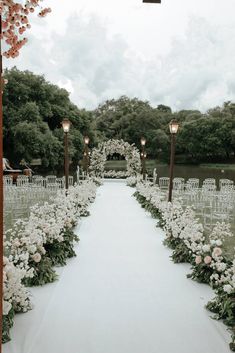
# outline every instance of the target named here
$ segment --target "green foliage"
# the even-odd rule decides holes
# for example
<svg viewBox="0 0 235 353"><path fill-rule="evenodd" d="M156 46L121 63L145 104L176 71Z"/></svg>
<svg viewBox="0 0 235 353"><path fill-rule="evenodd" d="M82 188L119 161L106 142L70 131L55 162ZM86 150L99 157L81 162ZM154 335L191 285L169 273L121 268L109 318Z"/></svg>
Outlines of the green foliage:
<svg viewBox="0 0 235 353"><path fill-rule="evenodd" d="M180 239L178 238L174 238L173 236L169 236L165 238L163 242L163 244L171 249L173 249L173 250L177 248L177 245L178 247L180 243Z"/></svg>
<svg viewBox="0 0 235 353"><path fill-rule="evenodd" d="M220 292L222 293L218 293L217 297L215 298L207 304L206 308L212 312L216 314L215 319L219 320L223 320L223 321L227 326L234 327L235 325L235 299L234 294L228 294L222 291Z"/></svg>
<svg viewBox="0 0 235 353"><path fill-rule="evenodd" d="M171 257L174 263L192 263L193 259L192 257L192 253L189 249L185 244L184 242L180 241L178 245L175 247Z"/></svg>
<svg viewBox="0 0 235 353"><path fill-rule="evenodd" d="M3 315L2 318L2 343L4 343L9 342L11 338L10 337L10 330L13 326L14 322L14 318L15 314L13 308L9 311L8 315Z"/></svg>
<svg viewBox="0 0 235 353"><path fill-rule="evenodd" d="M173 114L170 107L159 104L157 108L151 107L149 103L141 101L136 98L132 99L123 96L116 100L112 99L107 101L94 112L95 116L96 126L99 135L106 139L115 138L121 138L140 147L140 137L144 135L147 140L146 148L148 156L154 158L154 157L167 162L169 158L170 141L169 130L169 122L173 119L177 119L180 124L180 129L177 136L176 153L176 159L186 162L193 163L206 162L225 161L234 158L235 148L235 104L230 102L224 103L223 107L217 107L204 114L197 110L182 110Z"/></svg>
<svg viewBox="0 0 235 353"><path fill-rule="evenodd" d="M42 159L42 169L49 170L61 169L63 165L64 145L63 134L61 126L61 122L65 117L70 119L72 123L71 131L69 136L70 150L70 158L76 166L78 162L82 157L84 147L83 136L88 134L91 139L92 144L96 144L96 134L93 127L93 123L92 114L84 110L80 110L70 101L68 92L46 81L43 76L35 75L27 70L23 72L14 68L10 70L5 70L4 77L8 80L8 84L4 88L3 102L4 106L4 153L15 167L19 166L21 159L25 159L29 164L32 159Z"/></svg>
<svg viewBox="0 0 235 353"><path fill-rule="evenodd" d="M215 314L214 319L223 321L225 325L229 326L232 332L232 337L233 341L230 343L230 347L231 351L235 351L235 300L234 293L230 294L225 293L223 290L217 290L217 295L213 300L209 301L206 307L208 310Z"/></svg>
<svg viewBox="0 0 235 353"><path fill-rule="evenodd" d="M25 285L30 287L33 286L41 286L45 284L54 282L57 278L58 277L55 271L52 267L52 262L50 258L48 256L44 255L39 263L35 263L33 260L29 263L30 267L34 267L35 273L33 278L25 278L23 281Z"/></svg>
<svg viewBox="0 0 235 353"><path fill-rule="evenodd" d="M213 269L208 265L203 262L198 265L194 264L192 267L192 271L191 273L187 275L187 277L197 281L197 282L201 283L210 284L210 278L213 273Z"/></svg>
<svg viewBox="0 0 235 353"><path fill-rule="evenodd" d="M28 163L33 159L41 159L43 169L50 170L61 169L63 164L63 133L61 127L61 123L64 117L71 119L72 125L69 144L70 158L76 166L83 156L84 146L83 135L89 135L91 143L90 147L97 146L98 142L110 139L122 139L140 148L140 139L143 135L147 140L146 148L147 156L151 158L156 158L163 161L169 161L170 138L169 131L169 122L175 118L180 122L180 129L177 136L176 153L176 161L192 163L227 161L234 158L235 150L235 103L225 102L223 106L211 109L204 115L198 110L183 110L173 113L170 107L160 104L155 109L148 102L122 96L118 99L107 100L92 112L84 109L80 109L71 102L67 91L46 81L43 76L36 75L28 71L23 72L14 68L5 71L4 76L9 82L4 89L3 101L4 105L4 154L12 162L13 166L19 165L20 160L25 159Z"/></svg>
<svg viewBox="0 0 235 353"><path fill-rule="evenodd" d="M164 148L163 146L169 143L168 137L162 128L162 121L170 122L171 108L164 106L160 106L156 109L152 108L148 102L144 102L136 98L130 99L125 96L123 96L116 100L112 99L99 106L97 110L93 113L95 114L96 127L98 131L102 132L105 139L122 139L130 143L134 143L140 148L140 139L143 135L147 140L147 151L149 155L156 156L157 150Z"/></svg>
<svg viewBox="0 0 235 353"><path fill-rule="evenodd" d="M73 230L67 228L63 233L64 241L61 242L57 241L52 242L54 243L49 243L45 244L45 247L47 254L51 261L53 266L58 266L58 265L62 266L66 265L66 261L69 257L70 258L77 256L74 250L74 241L78 242L79 240L78 236L73 232Z"/></svg>

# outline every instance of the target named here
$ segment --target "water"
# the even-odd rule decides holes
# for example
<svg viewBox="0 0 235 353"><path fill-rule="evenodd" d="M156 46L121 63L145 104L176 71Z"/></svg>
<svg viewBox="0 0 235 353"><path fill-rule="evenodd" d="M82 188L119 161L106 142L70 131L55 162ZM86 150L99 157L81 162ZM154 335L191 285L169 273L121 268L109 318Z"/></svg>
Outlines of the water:
<svg viewBox="0 0 235 353"><path fill-rule="evenodd" d="M214 168L213 165L209 166L182 165L175 165L174 170L174 177L181 177L187 180L189 178L199 178L202 185L202 181L207 178L215 178L217 182L217 186L219 183L219 179L229 179L235 181L235 164L234 169L225 165L220 166L215 164ZM159 164L152 160L148 160L150 161L146 161L147 169L149 174L151 174L155 166L157 170L158 177L164 177L169 176L169 165ZM115 170L117 171L122 170L126 170L126 161L107 161L105 167L106 170Z"/></svg>
<svg viewBox="0 0 235 353"><path fill-rule="evenodd" d="M229 179L234 181L235 183L235 170L229 169L224 169L208 167L198 166L184 166L182 165L178 166L176 165L174 169L174 177L181 177L187 180L189 178L196 178L200 179L200 183L202 184L202 181L207 178L215 178L218 186L219 183L219 179ZM168 176L169 174L169 166L163 165L158 165L157 168L156 166L157 170L158 177Z"/></svg>

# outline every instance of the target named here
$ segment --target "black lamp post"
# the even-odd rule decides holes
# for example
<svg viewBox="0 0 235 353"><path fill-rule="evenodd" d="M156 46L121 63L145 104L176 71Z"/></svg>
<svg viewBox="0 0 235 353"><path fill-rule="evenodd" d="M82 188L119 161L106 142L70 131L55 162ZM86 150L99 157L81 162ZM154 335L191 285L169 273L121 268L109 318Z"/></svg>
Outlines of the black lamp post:
<svg viewBox="0 0 235 353"><path fill-rule="evenodd" d="M143 3L161 3L161 0L143 0Z"/></svg>
<svg viewBox="0 0 235 353"><path fill-rule="evenodd" d="M171 202L172 200L173 181L174 168L175 152L176 135L178 131L179 127L179 123L175 120L172 120L169 125L170 132L171 136L171 150L170 169L170 176L169 189L168 198L168 202Z"/></svg>
<svg viewBox="0 0 235 353"><path fill-rule="evenodd" d="M88 147L90 140L88 136L86 136L84 137L85 149L84 153L85 165L85 169L86 175L88 175L89 161L89 149Z"/></svg>
<svg viewBox="0 0 235 353"><path fill-rule="evenodd" d="M62 125L64 133L64 160L65 178L65 185L66 193L69 187L69 162L68 145L68 135L71 125L71 123L68 118L67 120L66 118L62 121Z"/></svg>
<svg viewBox="0 0 235 353"><path fill-rule="evenodd" d="M143 180L146 180L146 159L147 155L145 150L146 140L143 136L140 141L142 149L141 154L142 166Z"/></svg>

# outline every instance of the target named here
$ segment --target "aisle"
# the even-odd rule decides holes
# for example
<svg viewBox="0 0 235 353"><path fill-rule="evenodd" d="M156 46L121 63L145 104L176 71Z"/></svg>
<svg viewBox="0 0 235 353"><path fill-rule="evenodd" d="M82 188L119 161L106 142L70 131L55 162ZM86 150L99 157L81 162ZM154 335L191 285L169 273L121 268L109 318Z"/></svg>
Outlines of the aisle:
<svg viewBox="0 0 235 353"><path fill-rule="evenodd" d="M96 202L91 206L91 216L83 220L79 233L81 240L78 251L78 257L72 260L61 272L60 280L55 284L33 289L36 303L35 309L29 313L17 316L16 324L12 332L12 342L4 346L3 353L228 353L229 334L224 326L210 318L203 305L214 295L209 286L198 284L186 278L189 266L173 264L169 258L170 252L162 244L163 232L155 227L155 221L143 210L132 196L133 189L126 187L124 183L107 182L98 191Z"/></svg>

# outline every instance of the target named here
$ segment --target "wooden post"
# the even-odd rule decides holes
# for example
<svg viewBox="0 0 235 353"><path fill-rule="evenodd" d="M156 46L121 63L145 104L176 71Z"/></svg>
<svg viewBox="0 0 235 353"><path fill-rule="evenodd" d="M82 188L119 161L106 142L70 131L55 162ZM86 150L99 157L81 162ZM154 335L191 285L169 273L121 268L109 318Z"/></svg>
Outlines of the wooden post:
<svg viewBox="0 0 235 353"><path fill-rule="evenodd" d="M3 211L3 109L2 104L3 82L3 71L2 54L1 43L2 39L0 39L0 353L2 352L2 325L3 327L2 321L3 309L2 305L3 299L3 216L4 218ZM2 18L0 15L0 35L2 38Z"/></svg>

